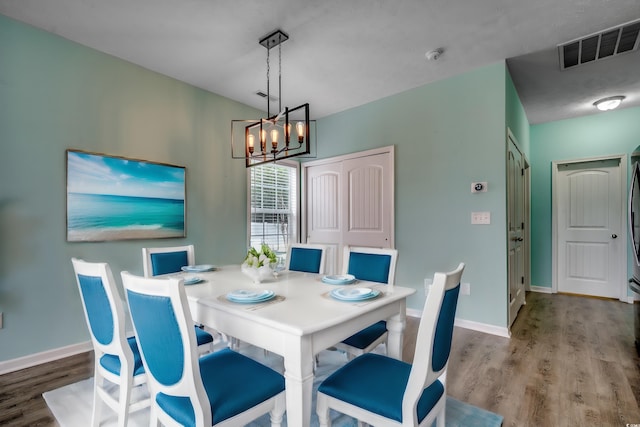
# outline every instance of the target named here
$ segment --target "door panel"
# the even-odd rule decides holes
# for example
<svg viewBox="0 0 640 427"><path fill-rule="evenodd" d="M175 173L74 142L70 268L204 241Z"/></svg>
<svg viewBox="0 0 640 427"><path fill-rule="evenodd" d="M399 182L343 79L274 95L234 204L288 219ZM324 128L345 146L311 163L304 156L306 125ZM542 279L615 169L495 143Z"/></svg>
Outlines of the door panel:
<svg viewBox="0 0 640 427"><path fill-rule="evenodd" d="M325 272L330 275L339 271L337 255L341 253L338 243L341 239L342 231L342 223L340 213L341 209L341 185L342 165L338 163L330 163L306 168L306 226L307 234L305 242L323 244L327 246L327 251L325 255Z"/></svg>
<svg viewBox="0 0 640 427"><path fill-rule="evenodd" d="M326 245L329 249L326 255L325 271L330 275L341 271L341 258L344 245L351 245L388 248L393 247L394 204L393 187L393 147L382 148L336 158L303 164L305 181L305 199L303 203L305 207L306 242Z"/></svg>
<svg viewBox="0 0 640 427"><path fill-rule="evenodd" d="M345 193L347 208L344 213L346 217L343 244L385 248L390 247L390 237L391 217L390 206L392 206L390 184L391 179L385 176L385 170L389 170L388 163L389 156L381 155L369 156L344 161L343 168L347 184Z"/></svg>
<svg viewBox="0 0 640 427"><path fill-rule="evenodd" d="M524 213L525 201L525 188L524 171L525 167L522 155L515 143L513 136L509 132L508 139L507 161L508 235L508 265L509 309L509 326L513 323L520 309L525 302L525 289L524 285L525 271L525 246L524 237L525 217Z"/></svg>
<svg viewBox="0 0 640 427"><path fill-rule="evenodd" d="M621 239L616 238L621 232L621 199L619 158L605 162L594 162L560 165L557 178L558 198L558 290L564 292L606 297L618 298L620 274L618 270L618 257L622 255Z"/></svg>

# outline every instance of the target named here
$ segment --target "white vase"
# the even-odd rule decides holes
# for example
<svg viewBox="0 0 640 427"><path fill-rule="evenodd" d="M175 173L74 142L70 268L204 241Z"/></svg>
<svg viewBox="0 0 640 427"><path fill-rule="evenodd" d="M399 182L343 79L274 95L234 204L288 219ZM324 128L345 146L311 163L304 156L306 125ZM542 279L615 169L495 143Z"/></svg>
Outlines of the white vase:
<svg viewBox="0 0 640 427"><path fill-rule="evenodd" d="M242 272L249 277L250 277L255 284L258 284L267 279L273 276L273 269L269 265L265 265L261 267L250 267L245 264L242 264L241 269Z"/></svg>

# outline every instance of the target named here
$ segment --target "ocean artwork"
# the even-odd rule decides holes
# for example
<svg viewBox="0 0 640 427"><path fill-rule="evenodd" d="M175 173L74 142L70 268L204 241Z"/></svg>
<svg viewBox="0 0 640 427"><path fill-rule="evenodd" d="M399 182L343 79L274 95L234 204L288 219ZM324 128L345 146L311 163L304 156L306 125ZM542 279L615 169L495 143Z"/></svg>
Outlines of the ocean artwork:
<svg viewBox="0 0 640 427"><path fill-rule="evenodd" d="M185 237L185 167L176 166L72 150L67 150L67 242L81 242Z"/></svg>

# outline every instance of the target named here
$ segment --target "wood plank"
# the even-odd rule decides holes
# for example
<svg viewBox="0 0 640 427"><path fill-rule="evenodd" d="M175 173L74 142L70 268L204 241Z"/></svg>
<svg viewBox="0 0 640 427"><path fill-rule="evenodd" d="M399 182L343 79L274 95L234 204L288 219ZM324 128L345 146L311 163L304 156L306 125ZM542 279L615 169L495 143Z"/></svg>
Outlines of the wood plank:
<svg viewBox="0 0 640 427"><path fill-rule="evenodd" d="M514 322L511 339L455 327L447 377L447 393L452 397L505 416L503 426L570 426L623 425L640 422L640 359L635 352L633 330L633 305L613 300L589 298L571 295L527 293L527 302ZM91 352L0 376L0 426L57 426L41 395L44 392L93 376L93 358ZM418 319L408 317L403 352L404 360L409 362L413 360Z"/></svg>

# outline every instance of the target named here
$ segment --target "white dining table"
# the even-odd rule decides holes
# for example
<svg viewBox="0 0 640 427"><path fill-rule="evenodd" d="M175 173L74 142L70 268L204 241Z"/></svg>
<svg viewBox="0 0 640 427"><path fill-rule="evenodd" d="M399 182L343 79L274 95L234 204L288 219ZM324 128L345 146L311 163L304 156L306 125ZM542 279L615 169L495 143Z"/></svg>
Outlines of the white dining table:
<svg viewBox="0 0 640 427"><path fill-rule="evenodd" d="M312 407L312 388L314 376L314 359L317 354L379 320L387 320L388 338L387 349L388 355L398 359L402 358L403 334L406 323L406 298L417 291L412 288L385 285L380 283L361 281L345 286L373 288L380 291L380 295L373 299L356 302L347 302L334 299L329 293L338 286L322 283L322 276L308 273L285 271L259 284L254 284L251 279L242 273L240 266L221 266L214 271L185 274L189 276L196 275L205 280L201 283L185 286L191 312L194 321L250 344L260 347L283 357L286 392L286 405L288 425L294 427L306 427L310 425ZM272 290L277 295L271 301L255 304L244 304L231 302L226 299L227 293L241 289L255 290L259 289Z"/></svg>

